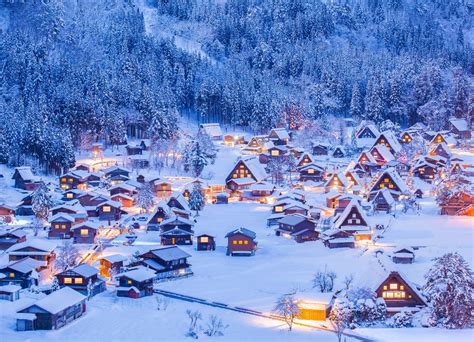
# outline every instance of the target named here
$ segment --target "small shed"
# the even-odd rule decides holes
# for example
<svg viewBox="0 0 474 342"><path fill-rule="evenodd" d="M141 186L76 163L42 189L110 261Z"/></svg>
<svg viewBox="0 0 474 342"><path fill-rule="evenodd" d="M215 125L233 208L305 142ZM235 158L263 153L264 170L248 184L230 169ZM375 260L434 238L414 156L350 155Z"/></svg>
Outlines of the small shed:
<svg viewBox="0 0 474 342"><path fill-rule="evenodd" d="M248 229L244 228L238 228L228 233L225 237L228 239L227 254L232 256L237 255L254 255L257 247L256 237L256 233Z"/></svg>
<svg viewBox="0 0 474 342"><path fill-rule="evenodd" d="M298 300L298 304L299 312L297 318L302 320L325 321L329 315L334 297L334 293L329 292L327 293L313 293L306 295L303 299Z"/></svg>
<svg viewBox="0 0 474 342"><path fill-rule="evenodd" d="M398 248L393 252L392 259L393 262L399 264L412 264L415 258L415 254L414 250L410 247L400 247L402 248Z"/></svg>
<svg viewBox="0 0 474 342"><path fill-rule="evenodd" d="M214 251L216 247L215 240L213 236L205 234L204 234L197 236L197 245L196 249L199 251Z"/></svg>
<svg viewBox="0 0 474 342"><path fill-rule="evenodd" d="M216 195L216 200L215 204L228 204L229 196L230 195L226 192L221 192Z"/></svg>
<svg viewBox="0 0 474 342"><path fill-rule="evenodd" d="M116 274L120 272L120 271L123 266L124 262L127 258L125 256L118 254L115 254L111 255L105 256L100 259L100 275L109 278L112 274Z"/></svg>
<svg viewBox="0 0 474 342"><path fill-rule="evenodd" d="M21 288L21 286L17 285L3 285L5 286L0 286L0 300L2 300L15 301L19 299L19 295Z"/></svg>

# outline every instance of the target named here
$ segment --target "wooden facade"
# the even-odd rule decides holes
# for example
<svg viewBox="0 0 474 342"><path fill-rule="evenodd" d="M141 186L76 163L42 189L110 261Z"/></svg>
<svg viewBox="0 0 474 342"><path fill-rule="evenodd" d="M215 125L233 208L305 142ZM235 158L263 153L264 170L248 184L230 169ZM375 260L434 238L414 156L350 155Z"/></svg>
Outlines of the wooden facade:
<svg viewBox="0 0 474 342"><path fill-rule="evenodd" d="M381 284L377 287L376 292L377 297L384 299L388 309L406 307L423 307L427 305L425 301L414 287L410 284L397 272L390 272L387 278L383 280Z"/></svg>
<svg viewBox="0 0 474 342"><path fill-rule="evenodd" d="M58 280L58 282L61 287L69 287L85 295L89 295L88 290L90 282L90 295L94 296L106 290L105 281L99 277L99 271L93 267L87 264L82 264L77 266L72 269L64 271L55 275Z"/></svg>
<svg viewBox="0 0 474 342"><path fill-rule="evenodd" d="M257 242L255 241L256 235L255 233L247 229L243 228L239 228L227 234L226 237L228 241L227 248L227 254L232 256L237 255L254 255L257 248Z"/></svg>
<svg viewBox="0 0 474 342"><path fill-rule="evenodd" d="M216 247L215 239L212 235L202 234L197 237L197 241L196 248L199 251L214 251Z"/></svg>

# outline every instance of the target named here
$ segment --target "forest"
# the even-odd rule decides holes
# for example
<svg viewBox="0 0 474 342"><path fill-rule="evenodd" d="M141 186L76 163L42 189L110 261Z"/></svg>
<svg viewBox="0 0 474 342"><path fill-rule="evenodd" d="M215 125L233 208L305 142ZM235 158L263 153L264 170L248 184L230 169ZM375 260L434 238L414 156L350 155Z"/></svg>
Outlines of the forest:
<svg viewBox="0 0 474 342"><path fill-rule="evenodd" d="M37 163L48 171L66 168L74 164L74 152L98 140L115 146L125 142L129 124L139 125L154 142L179 139L179 115L193 115L201 122L217 121L223 124L246 127L255 132L267 131L269 127L280 126L296 128L337 117L351 117L358 121L366 119L378 122L389 119L404 127L421 120L436 130L442 128L449 116L473 117L472 74L474 69L472 47L473 6L462 0L342 0L338 1L274 0L175 0L116 0L104 1L82 0L5 0L0 3L0 162L15 165ZM198 37L207 57L178 48L172 38L157 37L146 32L143 5L156 10L160 21L170 26L185 22L190 28L189 35ZM205 33L197 31L203 27L207 28Z"/></svg>

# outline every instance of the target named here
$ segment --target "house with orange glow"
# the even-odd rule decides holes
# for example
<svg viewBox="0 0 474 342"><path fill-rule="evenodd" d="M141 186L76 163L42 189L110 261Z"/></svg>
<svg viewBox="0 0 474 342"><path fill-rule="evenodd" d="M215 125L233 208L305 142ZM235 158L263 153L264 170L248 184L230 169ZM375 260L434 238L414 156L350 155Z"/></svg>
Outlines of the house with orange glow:
<svg viewBox="0 0 474 342"><path fill-rule="evenodd" d="M350 182L345 175L344 172L337 172L333 174L327 179L327 180L325 184L325 192L327 193L331 191L331 190L335 190L339 192L343 192L347 191L351 184Z"/></svg>
<svg viewBox="0 0 474 342"><path fill-rule="evenodd" d="M375 196L378 190L385 188L387 188L394 199L398 200L399 196L405 193L409 193L409 190L407 186L396 170L397 169L392 168L388 168L377 175L373 179L370 187L370 191L369 200L372 200Z"/></svg>

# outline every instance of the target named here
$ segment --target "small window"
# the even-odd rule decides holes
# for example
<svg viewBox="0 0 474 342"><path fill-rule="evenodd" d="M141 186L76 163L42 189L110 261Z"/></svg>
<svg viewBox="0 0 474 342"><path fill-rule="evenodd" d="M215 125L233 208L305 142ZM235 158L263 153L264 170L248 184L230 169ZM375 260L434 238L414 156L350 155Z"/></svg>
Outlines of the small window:
<svg viewBox="0 0 474 342"><path fill-rule="evenodd" d="M162 217L158 217L157 220L158 223L160 223L164 220L163 219Z"/></svg>
<svg viewBox="0 0 474 342"><path fill-rule="evenodd" d="M279 151L277 150L272 150L271 153L272 156L279 156Z"/></svg>
<svg viewBox="0 0 474 342"><path fill-rule="evenodd" d="M315 170L313 169L308 169L308 174L314 174Z"/></svg>
<svg viewBox="0 0 474 342"><path fill-rule="evenodd" d="M384 184L380 184L379 186L380 188L384 188L386 186Z"/></svg>
<svg viewBox="0 0 474 342"><path fill-rule="evenodd" d="M209 238L207 237L201 237L200 240L201 243L208 243L209 242Z"/></svg>
<svg viewBox="0 0 474 342"><path fill-rule="evenodd" d="M396 290L398 288L398 284L394 283L392 283L388 286L390 286L390 290Z"/></svg>
<svg viewBox="0 0 474 342"><path fill-rule="evenodd" d="M66 224L62 224L61 227L62 229L66 229Z"/></svg>
<svg viewBox="0 0 474 342"><path fill-rule="evenodd" d="M240 239L238 242L239 245L242 245L243 243L242 239L241 241Z"/></svg>
<svg viewBox="0 0 474 342"><path fill-rule="evenodd" d="M69 182L73 182L73 178L69 178Z"/></svg>
<svg viewBox="0 0 474 342"><path fill-rule="evenodd" d="M59 224L55 224L54 226L57 230L58 228L59 230L60 226Z"/></svg>
<svg viewBox="0 0 474 342"><path fill-rule="evenodd" d="M109 206L103 206L103 212L111 212L111 207Z"/></svg>
<svg viewBox="0 0 474 342"><path fill-rule="evenodd" d="M282 212L283 211L283 207L281 206L276 206L275 208L275 212Z"/></svg>
<svg viewBox="0 0 474 342"><path fill-rule="evenodd" d="M389 181L389 178L385 178L384 181L386 183L390 182Z"/></svg>
<svg viewBox="0 0 474 342"><path fill-rule="evenodd" d="M66 198L70 199L73 198L73 194L72 193L68 193L67 195L66 193Z"/></svg>
<svg viewBox="0 0 474 342"><path fill-rule="evenodd" d="M81 229L80 231L80 235L83 236L88 236L88 229Z"/></svg>
<svg viewBox="0 0 474 342"><path fill-rule="evenodd" d="M250 244L249 243L248 240L245 240L244 243L246 245Z"/></svg>
<svg viewBox="0 0 474 342"><path fill-rule="evenodd" d="M83 279L81 278L75 278L75 284L83 284Z"/></svg>
<svg viewBox="0 0 474 342"><path fill-rule="evenodd" d="M68 277L65 277L64 279L64 283L67 284L72 284L72 278Z"/></svg>
<svg viewBox="0 0 474 342"><path fill-rule="evenodd" d="M12 271L9 275L10 278L13 278L15 275Z"/></svg>
<svg viewBox="0 0 474 342"><path fill-rule="evenodd" d="M127 284L132 284L132 281L131 280L127 280Z"/></svg>
<svg viewBox="0 0 474 342"><path fill-rule="evenodd" d="M235 239L233 242L233 245L237 245L237 241Z"/></svg>

